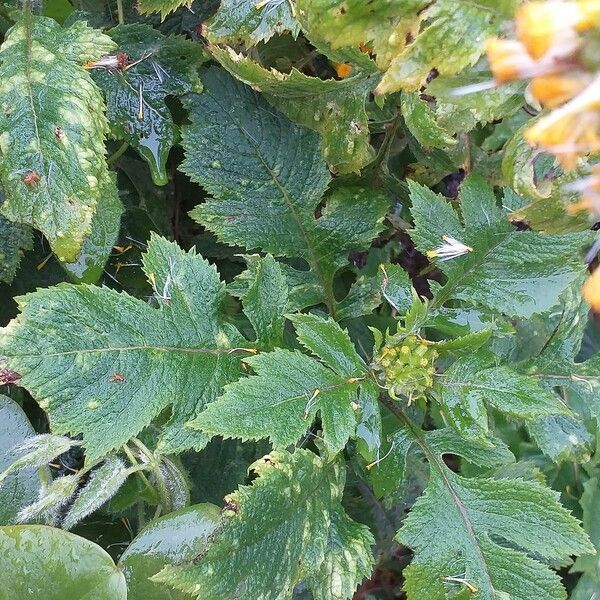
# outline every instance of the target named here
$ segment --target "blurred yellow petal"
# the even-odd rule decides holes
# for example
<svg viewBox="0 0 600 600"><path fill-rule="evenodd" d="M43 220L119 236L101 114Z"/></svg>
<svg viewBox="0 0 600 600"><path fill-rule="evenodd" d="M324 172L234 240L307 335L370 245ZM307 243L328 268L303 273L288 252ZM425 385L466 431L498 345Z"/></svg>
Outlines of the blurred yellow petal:
<svg viewBox="0 0 600 600"><path fill-rule="evenodd" d="M582 292L584 298L595 312L600 312L600 268L597 268L584 284Z"/></svg>
<svg viewBox="0 0 600 600"><path fill-rule="evenodd" d="M519 39L525 46L530 55L535 59L539 59L549 52L563 56L574 51L578 46L576 30L593 19L593 7L586 5L598 4L598 2L565 2L558 0L528 2L520 6L516 14L517 35Z"/></svg>
<svg viewBox="0 0 600 600"><path fill-rule="evenodd" d="M600 26L600 0L581 0L577 3L580 14L580 18L576 26L579 31L582 31L594 28Z"/></svg>
<svg viewBox="0 0 600 600"><path fill-rule="evenodd" d="M568 169L574 168L579 157L592 152L600 150L600 75L584 90L563 106L554 110L538 121L526 131L525 136L527 141L555 154L562 165Z"/></svg>
<svg viewBox="0 0 600 600"><path fill-rule="evenodd" d="M501 84L513 80L529 77L536 67L536 63L527 52L523 44L515 40L504 40L493 38L487 40L485 46L488 59L494 77L497 83Z"/></svg>
<svg viewBox="0 0 600 600"><path fill-rule="evenodd" d="M543 105L550 108L554 108L570 100L584 89L590 82L591 77L584 74L574 76L568 75L552 75L540 76L533 79L530 86L530 93Z"/></svg>

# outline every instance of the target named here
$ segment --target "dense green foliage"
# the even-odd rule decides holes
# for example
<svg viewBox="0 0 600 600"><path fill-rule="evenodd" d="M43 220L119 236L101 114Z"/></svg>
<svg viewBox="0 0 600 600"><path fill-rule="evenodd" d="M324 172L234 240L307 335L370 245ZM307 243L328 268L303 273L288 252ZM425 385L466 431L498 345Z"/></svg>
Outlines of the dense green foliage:
<svg viewBox="0 0 600 600"><path fill-rule="evenodd" d="M410 600L591 600L600 594L600 475L596 450L600 407L600 332L580 291L598 247L593 218L563 210L578 192L570 183L589 166L582 161L574 175L525 139L540 110L519 80L490 88L484 40L512 30L517 0L83 0L0 1L0 506L0 600L93 598L99 600L326 600L406 598Z"/></svg>

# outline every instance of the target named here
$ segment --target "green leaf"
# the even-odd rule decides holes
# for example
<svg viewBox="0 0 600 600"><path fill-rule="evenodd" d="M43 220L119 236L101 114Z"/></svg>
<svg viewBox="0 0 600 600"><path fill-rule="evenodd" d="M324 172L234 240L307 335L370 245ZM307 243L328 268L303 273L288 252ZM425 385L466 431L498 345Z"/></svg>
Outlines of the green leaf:
<svg viewBox="0 0 600 600"><path fill-rule="evenodd" d="M405 314L412 306L414 300L411 281L407 272L399 266L394 264L386 264L380 266L381 276L381 290L384 297L389 304L393 308L401 314Z"/></svg>
<svg viewBox="0 0 600 600"><path fill-rule="evenodd" d="M121 216L123 212L123 207L116 188L113 175L107 172L105 177L100 182L101 189L104 193L99 201L96 212L92 219L91 226L91 231L84 240L81 252L74 262L62 262L62 266L67 272L72 280L79 283L96 283L102 275L107 261L117 240L121 223Z"/></svg>
<svg viewBox="0 0 600 600"><path fill-rule="evenodd" d="M472 440L462 436L450 427L423 432L424 439L428 447L439 457L449 454L458 456L471 464L488 468L514 464L515 457L504 443L499 438L488 437L481 440ZM418 447L414 438L406 427L401 427L393 431L381 446L380 455L387 457L379 461L370 471L370 477L376 497L383 497L391 495L398 487L405 484L405 476L408 455Z"/></svg>
<svg viewBox="0 0 600 600"><path fill-rule="evenodd" d="M280 266L271 255L267 255L257 263L253 281L250 285L242 300L245 313L253 327L259 344L262 349L271 349L283 345L284 317L288 302L288 286Z"/></svg>
<svg viewBox="0 0 600 600"><path fill-rule="evenodd" d="M125 465L122 460L114 456L109 456L98 468L92 471L86 484L79 490L62 523L63 529L71 529L81 520L98 509L113 496L124 483L131 472Z"/></svg>
<svg viewBox="0 0 600 600"><path fill-rule="evenodd" d="M36 500L38 491L40 487L40 477L37 468L32 467L21 469L2 482L0 489L0 524L7 524L13 522L20 510ZM0 395L0 472L4 471L12 463L15 457L14 448L31 438L36 433L19 405L4 395ZM44 477L50 477L47 468L44 472Z"/></svg>
<svg viewBox="0 0 600 600"><path fill-rule="evenodd" d="M297 0L299 17L308 38L315 36L326 40L335 48L348 46L357 47L362 43L373 47L378 66L385 74L375 93L386 94L400 90L416 91L425 83L427 76L434 67L441 75L453 75L476 63L482 54L484 40L498 32L506 16L511 16L515 0L481 0L477 3L451 0L438 0L434 2L419 0L382 1L365 3L361 0Z"/></svg>
<svg viewBox="0 0 600 600"><path fill-rule="evenodd" d="M0 473L0 484L3 484L8 476L15 471L21 470L25 467L42 467L59 455L67 451L72 447L80 443L67 437L50 434L41 434L28 436L18 444L14 445L4 457L5 467L2 473Z"/></svg>
<svg viewBox="0 0 600 600"><path fill-rule="evenodd" d="M527 424L528 431L542 452L556 463L567 461L585 463L590 459L593 441L594 437L588 431L583 423L576 418L564 415L553 415L533 420Z"/></svg>
<svg viewBox="0 0 600 600"><path fill-rule="evenodd" d="M584 492L581 496L580 503L583 510L583 525L597 551L600 549L600 481L596 476L583 483ZM571 569L571 572L581 573L585 574L594 580L596 587L600 587L600 565L597 556L592 554L578 557L575 563Z"/></svg>
<svg viewBox="0 0 600 600"><path fill-rule="evenodd" d="M343 377L352 377L365 372L365 364L359 356L347 332L330 319L326 319L312 314L296 314L287 316L295 326L298 340L308 350L319 358L339 375Z"/></svg>
<svg viewBox="0 0 600 600"><path fill-rule="evenodd" d="M580 400L572 404L580 411L587 409L593 417L600 420L600 412L597 399L600 388L600 376L598 376L598 360L597 355L584 363L576 363L575 359L579 352L588 319L589 306L581 297L581 280L577 281L561 296L560 313L555 308L542 316L544 323L551 323L543 341L542 350L534 358L514 364L515 369L538 382L540 386L554 394L563 402L574 396ZM584 462L589 459L593 439L581 419L584 415L574 413L573 416L558 416L542 417L527 424L529 432L542 452L556 462L566 460Z"/></svg>
<svg viewBox="0 0 600 600"><path fill-rule="evenodd" d="M47 485L43 485L38 498L36 501L22 509L17 516L17 521L22 523L42 521L50 525L57 525L60 519L60 514L73 497L80 483L80 478L78 474L70 474L55 479Z"/></svg>
<svg viewBox="0 0 600 600"><path fill-rule="evenodd" d="M265 0L261 2L254 0L222 0L219 10L206 24L208 39L213 43L222 43L236 45L242 44L249 48L255 46L260 42L265 42L275 35L290 32L293 37L297 37L300 30L299 23L295 17L292 0Z"/></svg>
<svg viewBox="0 0 600 600"><path fill-rule="evenodd" d="M165 102L168 96L180 96L191 91L201 91L201 86L197 71L198 66L203 62L203 53L200 45L175 35L164 36L148 25L129 24L116 27L107 32L121 51L125 53L131 66L125 70L94 69L93 78L105 95L108 120L112 137L126 142L136 149L149 165L153 180L156 185L165 185L168 181L165 167L168 154L176 140L175 128L171 114Z"/></svg>
<svg viewBox="0 0 600 600"><path fill-rule="evenodd" d="M154 582L150 578L158 573L167 565L173 565L191 561L201 553L218 526L221 512L217 506L210 504L200 504L171 513L153 521L138 534L122 555L118 564L126 579L129 600L185 600L189 596Z"/></svg>
<svg viewBox="0 0 600 600"><path fill-rule="evenodd" d="M104 136L108 129L100 93L82 64L114 50L114 44L108 37L79 21L66 30L51 19L36 17L25 11L21 20L12 28L0 50L0 104L4 107L0 114L0 148L2 152L0 163L0 179L7 197L0 210L10 220L31 225L44 233L60 260L70 262L78 256L101 198L108 184L104 144Z"/></svg>
<svg viewBox="0 0 600 600"><path fill-rule="evenodd" d="M268 437L275 448L284 448L297 442L307 431L318 412L322 425L324 443L333 454L341 451L356 429L356 416L351 404L356 401L358 383L340 375L313 359L297 351L277 349L272 352L248 358L244 360L257 374L227 385L223 395L191 422L190 426L209 434L255 440Z"/></svg>
<svg viewBox="0 0 600 600"><path fill-rule="evenodd" d="M258 476L251 486L242 486L227 498L228 511L224 512L221 532L208 545L202 556L189 566L167 567L153 578L204 600L263 599L292 599L294 587L304 580L312 590L316 600L348 600L362 579L369 575L374 562L370 548L373 538L367 527L350 520L340 503L344 486L345 471L338 462L328 463L307 450L296 450L293 454L283 451L275 451L256 462L252 467Z"/></svg>
<svg viewBox="0 0 600 600"><path fill-rule="evenodd" d="M236 81L220 69L210 68L204 76L205 92L200 95L189 95L185 100L192 124L183 128L183 145L187 153L181 169L212 194L213 198L195 208L190 214L219 237L221 241L251 249L260 248L276 256L298 257L307 262L311 270L298 272L300 276L318 289L320 297L316 302L324 302L335 317L336 300L333 294L333 279L338 270L347 264L348 252L366 247L381 229L388 202L382 194L361 187L347 186L336 188L326 199L319 218L315 218L315 212L330 181L330 176L319 152L319 140L315 133L290 122L251 89Z"/></svg>
<svg viewBox="0 0 600 600"><path fill-rule="evenodd" d="M406 92L401 95L401 103L402 113L406 126L415 138L422 146L438 148L444 148L456 144L456 140L452 137L451 133L442 127L438 122L434 110L416 93L410 93Z"/></svg>
<svg viewBox="0 0 600 600"><path fill-rule="evenodd" d="M525 133L536 121L530 120L517 130L513 136L503 148L501 168L503 178L512 189L518 194L533 201L548 199L551 194L551 182L547 180L538 181L536 167L538 162L545 160L551 164L555 161L552 156L530 145L525 138Z"/></svg>
<svg viewBox="0 0 600 600"><path fill-rule="evenodd" d="M367 47L372 47L379 67L384 70L388 67L393 57L404 47L407 38L418 30L420 22L419 12L428 6L426 0L402 0L394 2L388 0L366 3L359 0L297 0L298 11L303 30L309 39L317 38L330 44L333 50L345 47L359 48L360 43Z"/></svg>
<svg viewBox="0 0 600 600"><path fill-rule="evenodd" d="M545 390L532 378L522 375L505 366L480 369L470 357L456 361L444 374L440 379L436 394L439 399L445 419L462 435L466 437L483 438L488 432L488 420L485 404L490 404L505 414L522 419L531 419L544 415L570 414L567 406L561 403L557 395Z"/></svg>
<svg viewBox="0 0 600 600"><path fill-rule="evenodd" d="M442 461L440 449L429 443L427 435L403 418L406 424L403 434L422 451L430 466L430 479L424 493L413 506L396 539L414 551L414 559L404 571L406 592L409 600L445 600L450 594L471 591L476 600L494 600L503 597L525 600L536 598L543 600L567 599L559 577L546 566L545 561L566 561L571 555L589 553L593 547L577 521L558 501L558 494L538 483L508 478L466 478L451 471ZM454 451L447 447L443 452Z"/></svg>
<svg viewBox="0 0 600 600"><path fill-rule="evenodd" d="M160 13L162 22L172 12L183 6L190 8L194 0L139 0L138 5L138 12L143 15L158 12Z"/></svg>
<svg viewBox="0 0 600 600"><path fill-rule="evenodd" d="M509 116L522 107L525 102L523 95L524 84L519 81L510 83L494 88L457 95L456 90L465 87L475 86L489 82L490 77L487 65L478 69L479 65L461 75L445 77L437 77L427 85L426 93L436 98L435 114L438 124L452 134L469 131L479 124L490 123ZM504 123L510 124L510 120Z"/></svg>
<svg viewBox="0 0 600 600"><path fill-rule="evenodd" d="M83 433L87 461L92 461L125 443L168 406L172 409L171 421L163 428L161 446L164 452L203 446L208 439L182 425L221 392L222 385L239 375L239 358L232 350L244 347L245 341L236 329L224 322L220 310L226 293L215 269L193 251L185 252L175 244L154 235L143 258L144 269L155 290L154 299L158 307L106 288L64 284L19 298L21 314L4 329L0 338L0 355L6 356L9 367L22 375L21 383L47 409L54 432Z"/></svg>
<svg viewBox="0 0 600 600"><path fill-rule="evenodd" d="M107 553L97 545L85 539L62 530L39 525L4 527L0 527L0 567L4 574L1 595L5 599L30 598L43 598L47 600L83 600L87 598L101 600L124 600L128 597L124 576Z"/></svg>
<svg viewBox="0 0 600 600"><path fill-rule="evenodd" d="M288 74L271 69L267 70L249 58L237 53L233 49L213 46L211 52L224 68L238 79L260 92L267 101L293 121L317 132L322 136L321 149L325 159L338 174L357 172L374 158L374 151L370 144L369 126L365 105L373 83L372 78L361 74L342 80L329 79L325 80L308 76L295 69Z"/></svg>
<svg viewBox="0 0 600 600"><path fill-rule="evenodd" d="M472 248L472 252L436 264L448 278L444 287L436 293L432 305L440 306L451 299L460 299L472 304L481 304L504 314L528 317L537 312L543 312L556 304L561 293L583 273L583 265L576 251L592 239L588 232L550 236L530 231L516 231L498 209L492 191L479 176L470 175L461 186L460 204L462 220L449 202L427 188L409 181L412 204L411 212L416 226L410 233L418 249L424 253L432 251L441 245L443 236L450 236Z"/></svg>
<svg viewBox="0 0 600 600"><path fill-rule="evenodd" d="M568 233L587 230L590 226L589 214L582 212L574 215L568 213L566 209L569 203L580 199L580 193L576 191L569 191L569 184L581 178L581 171L576 171L562 176L553 181L552 189L543 193L526 193L529 203L513 211L510 215L511 221L522 221L528 224L534 230L552 234ZM536 186L535 192L539 191Z"/></svg>
<svg viewBox="0 0 600 600"><path fill-rule="evenodd" d="M18 269L24 251L33 249L33 238L31 230L28 226L22 224L9 221L0 214L0 282L11 283Z"/></svg>

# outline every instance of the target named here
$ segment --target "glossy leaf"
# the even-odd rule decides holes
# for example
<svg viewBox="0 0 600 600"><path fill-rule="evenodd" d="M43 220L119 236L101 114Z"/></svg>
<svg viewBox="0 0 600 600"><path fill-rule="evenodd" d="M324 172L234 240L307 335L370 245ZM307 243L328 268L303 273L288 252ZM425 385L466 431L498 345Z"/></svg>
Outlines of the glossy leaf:
<svg viewBox="0 0 600 600"><path fill-rule="evenodd" d="M200 46L178 36L164 36L149 26L138 24L118 25L108 32L121 52L126 54L129 66L112 70L93 69L93 78L105 95L108 120L112 137L126 142L136 149L149 165L153 180L156 185L164 185L169 181L165 169L168 154L176 140L175 124L165 101L168 96L181 96L191 91L200 91L201 87L197 72L199 66L203 61L203 53Z"/></svg>
<svg viewBox="0 0 600 600"><path fill-rule="evenodd" d="M101 548L92 542L62 530L39 525L0 527L0 566L4 574L1 595L2 599L31 598L43 598L47 600L83 600L90 598L101 600L125 600L127 596L125 578L108 554Z"/></svg>
<svg viewBox="0 0 600 600"><path fill-rule="evenodd" d="M127 580L128 600L183 600L190 597L150 579L159 572L166 566L179 564L193 559L203 552L209 540L215 533L221 519L221 510L213 504L198 504L169 514L152 522L138 534L119 559L119 566Z"/></svg>
<svg viewBox="0 0 600 600"><path fill-rule="evenodd" d="M103 274L106 263L113 250L120 229L123 207L116 188L112 175L107 173L100 185L103 194L99 201L96 214L92 217L91 230L86 237L79 255L74 262L63 262L62 266L73 281L80 283L97 283Z"/></svg>
<svg viewBox="0 0 600 600"><path fill-rule="evenodd" d="M85 237L90 233L92 220L106 185L113 185L112 180L108 183L104 144L107 127L101 95L83 66L84 61L94 60L114 49L113 43L108 37L79 21L65 30L51 19L33 16L26 10L23 16L11 31L0 50L0 103L3 107L0 117L2 159L0 163L0 177L6 196L0 210L9 220L29 224L43 232L61 261L73 261L80 253Z"/></svg>
<svg viewBox="0 0 600 600"><path fill-rule="evenodd" d="M291 454L285 451L272 452L251 466L258 476L251 486L243 486L226 498L229 509L224 512L222 528L203 554L194 564L177 567L167 567L153 578L204 600L251 599L291 599L295 585L305 580L318 600L350 599L360 581L370 572L373 562L370 546L374 540L368 528L348 518L340 503L345 481L344 471L337 462L327 463L309 451L300 449Z"/></svg>
<svg viewBox="0 0 600 600"><path fill-rule="evenodd" d="M453 0L439 0L433 3L420 0L383 1L366 3L359 0L297 0L300 19L309 39L313 35L326 40L335 48L362 44L373 48L379 68L385 72L375 93L386 94L400 90L414 91L420 88L433 68L443 75L453 75L476 63L482 54L484 39L497 33L505 18L511 14L515 4L513 0L483 0L477 3L457 2Z"/></svg>

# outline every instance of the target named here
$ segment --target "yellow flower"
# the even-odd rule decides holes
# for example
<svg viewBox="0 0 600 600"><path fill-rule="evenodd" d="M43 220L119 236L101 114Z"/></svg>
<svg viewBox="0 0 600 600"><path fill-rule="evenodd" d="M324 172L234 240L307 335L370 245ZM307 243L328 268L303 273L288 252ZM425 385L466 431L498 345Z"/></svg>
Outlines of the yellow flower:
<svg viewBox="0 0 600 600"><path fill-rule="evenodd" d="M592 275L588 279L583 286L582 293L584 298L595 312L600 312L600 268L596 268Z"/></svg>
<svg viewBox="0 0 600 600"><path fill-rule="evenodd" d="M529 89L531 94L543 105L550 108L554 108L568 101L582 91L590 82L591 76L582 73L575 75L545 75L533 78Z"/></svg>
<svg viewBox="0 0 600 600"><path fill-rule="evenodd" d="M487 40L485 45L487 55L494 78L498 84L505 83L512 80L526 78L530 77L536 70L537 64L527 52L523 44L515 40L504 40L493 38Z"/></svg>
<svg viewBox="0 0 600 600"><path fill-rule="evenodd" d="M600 0L584 0L565 2L558 0L528 2L518 9L516 19L518 37L523 43L532 57L538 59L550 52L563 55L574 51L578 45L577 32L586 30L600 25Z"/></svg>
<svg viewBox="0 0 600 600"><path fill-rule="evenodd" d="M529 128L525 134L527 141L555 154L562 165L568 169L574 168L579 157L591 152L600 150L600 76L597 76L587 88L561 107L556 109Z"/></svg>

